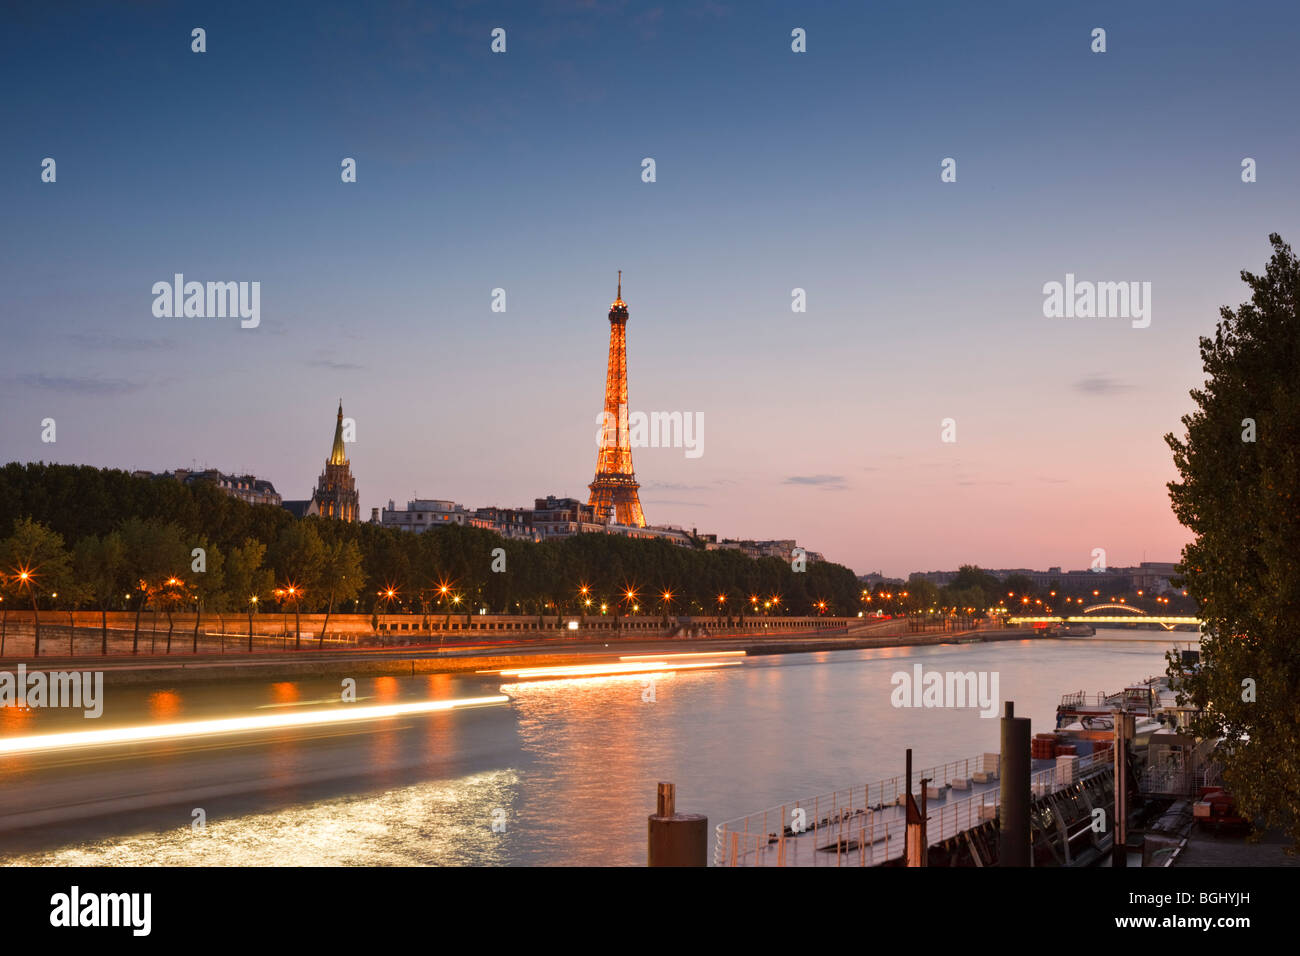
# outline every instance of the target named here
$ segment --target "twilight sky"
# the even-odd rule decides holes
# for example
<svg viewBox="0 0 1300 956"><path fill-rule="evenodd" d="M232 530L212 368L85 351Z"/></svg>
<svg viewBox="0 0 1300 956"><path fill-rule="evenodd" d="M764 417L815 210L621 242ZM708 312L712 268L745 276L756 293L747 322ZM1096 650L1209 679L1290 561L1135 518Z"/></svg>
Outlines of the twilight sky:
<svg viewBox="0 0 1300 956"><path fill-rule="evenodd" d="M0 195L5 221L0 273L0 457L158 470L197 465L258 474L289 498L307 498L330 449L337 399L358 425L350 455L364 510L417 495L477 505L524 505L547 493L585 498L594 471L615 270L624 269L631 410L703 413L704 455L647 447L633 452L647 519L736 537L791 538L863 573L983 566L1084 568L1100 546L1113 566L1176 558L1187 536L1170 513L1165 483L1175 475L1162 433L1176 429L1201 378L1196 338L1247 295L1238 270L1263 271L1270 230L1299 243L1296 5L1077 3L593 3L98 4L67 14L44 4L0 14ZM154 317L151 287L177 273L197 281L260 281L261 326L242 330L237 319ZM1119 318L1044 318L1044 282L1082 280L1152 283L1150 328ZM191 28L207 29L207 53L191 53ZM357 183L340 182L342 158L357 159ZM507 53L490 52L492 28L507 30ZM939 181L944 157L957 159L957 182ZM1242 158L1257 160L1258 182L1241 182ZM1093 27L1105 28L1107 53L1091 53ZM793 28L807 30L807 53L791 52ZM657 182L641 182L642 158L655 158ZM57 420L57 443L40 441L45 417ZM57 182L41 182L43 158L57 160ZM806 289L807 312L791 312L793 288ZM942 419L956 419L956 443L941 442ZM507 312L490 310L496 287L506 289Z"/></svg>

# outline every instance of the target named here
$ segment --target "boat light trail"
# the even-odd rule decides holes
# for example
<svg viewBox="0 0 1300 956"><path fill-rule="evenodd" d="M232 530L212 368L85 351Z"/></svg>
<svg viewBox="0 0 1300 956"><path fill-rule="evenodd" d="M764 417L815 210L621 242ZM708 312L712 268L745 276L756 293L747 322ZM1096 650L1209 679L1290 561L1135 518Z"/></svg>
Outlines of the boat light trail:
<svg viewBox="0 0 1300 956"><path fill-rule="evenodd" d="M619 657L619 661L651 661L693 658L744 657L748 652L741 650L732 651L702 652L688 652L668 654L628 655Z"/></svg>
<svg viewBox="0 0 1300 956"><path fill-rule="evenodd" d="M741 661L725 661L690 663L669 663L663 660L645 661L647 662L591 665L568 665L484 672L480 673L496 673L503 677L528 678L563 677L594 677L732 666L739 666Z"/></svg>
<svg viewBox="0 0 1300 956"><path fill-rule="evenodd" d="M437 712L466 707L505 703L510 699L503 695L485 697L354 707L349 704L326 710L136 726L89 731L36 735L0 740L0 755L51 751L79 747L194 738L213 735L316 726Z"/></svg>

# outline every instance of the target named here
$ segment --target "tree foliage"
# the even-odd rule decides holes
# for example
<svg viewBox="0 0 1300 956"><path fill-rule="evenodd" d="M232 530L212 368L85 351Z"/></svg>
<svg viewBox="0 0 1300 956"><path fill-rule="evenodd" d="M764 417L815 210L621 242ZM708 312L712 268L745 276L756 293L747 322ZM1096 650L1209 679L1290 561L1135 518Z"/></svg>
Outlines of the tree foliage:
<svg viewBox="0 0 1300 956"><path fill-rule="evenodd" d="M1182 418L1186 437L1165 436L1181 479L1169 483L1174 512L1196 538L1183 550L1181 568L1189 594L1198 601L1205 626L1199 668L1189 674L1171 654L1170 673L1202 711L1197 732L1221 739L1225 776L1241 810L1269 826L1281 826L1300 845L1300 417L1300 263L1277 234L1269 236L1274 252L1262 275L1240 273L1252 296L1235 311L1224 306L1213 337L1200 338L1200 353L1208 381L1190 394L1197 409Z"/></svg>
<svg viewBox="0 0 1300 956"><path fill-rule="evenodd" d="M44 594L55 595L61 587L65 592L70 585L71 558L65 547L63 536L40 521L24 518L15 522L12 535L0 544L0 570L13 585L18 593L26 596L34 613L35 625L35 653L39 655L41 635L40 608L40 596Z"/></svg>
<svg viewBox="0 0 1300 956"><path fill-rule="evenodd" d="M491 612L531 614L592 613L625 613L637 602L643 614L751 614L751 597L777 601L775 613L810 614L825 600L827 615L853 615L862 609L859 584L850 569L830 562L812 562L801 573L779 558L750 559L737 551L682 547L660 540L636 540L614 535L588 534L539 543L504 539L490 531L455 525L416 534L364 523L347 523L314 517L298 519L282 508L240 502L214 486L136 477L121 471L42 463L10 464L0 468L0 539L19 521L34 517L74 546L83 539L118 534L122 543L121 594L103 589L91 600L137 611L158 608L200 598L208 609L267 610L275 590L292 585L300 599L283 606L304 612L401 610L434 615L484 608ZM207 549L210 579L190 571L194 547ZM505 571L492 571L496 549L504 550ZM183 589L165 584L174 577L183 582ZM637 593L633 602L624 598L629 588ZM395 598L380 597L392 588Z"/></svg>

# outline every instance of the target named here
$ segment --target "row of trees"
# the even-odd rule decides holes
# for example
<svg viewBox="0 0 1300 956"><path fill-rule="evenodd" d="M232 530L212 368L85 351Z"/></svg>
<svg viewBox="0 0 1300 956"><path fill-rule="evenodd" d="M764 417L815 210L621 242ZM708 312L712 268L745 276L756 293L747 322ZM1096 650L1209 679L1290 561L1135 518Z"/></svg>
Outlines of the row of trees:
<svg viewBox="0 0 1300 956"><path fill-rule="evenodd" d="M594 533L543 543L507 540L484 530L451 525L421 534L317 518L297 519L281 508L247 505L206 484L191 486L80 466L8 464L0 473L0 527L13 529L0 545L0 607L25 606L35 611L38 650L42 608L100 609L103 648L107 648L107 610L134 610L133 650L138 650L140 616L148 607L169 614L168 649L171 643L171 613L177 610L254 613L272 603L295 613L332 613L397 611L448 615L482 609L493 613L548 614L718 614L731 620L758 613L851 614L861 608L857 578L845 567L819 561L798 572L778 558L752 560L734 551L713 551ZM193 641L197 648L200 624L196 614Z"/></svg>
<svg viewBox="0 0 1300 956"><path fill-rule="evenodd" d="M197 650L201 612L243 610L251 617L262 600L277 599L282 605L300 609L308 581L330 614L340 602L354 599L362 585L361 554L352 541L324 542L313 526L289 526L277 538L270 563L266 544L251 538L225 552L202 535L189 539L177 525L150 518L132 517L106 534L83 536L68 550L61 534L30 518L19 519L11 536L0 542L0 618L0 654L3 654L9 606L29 606L34 613L35 651L39 655L42 608L92 608L101 611L101 653L107 653L107 612L111 609L134 610L133 653L139 650L140 617L147 607L168 614L167 651L172 649L171 615L178 609L195 610L193 649ZM277 587L277 577L291 583Z"/></svg>
<svg viewBox="0 0 1300 956"><path fill-rule="evenodd" d="M1026 612L1053 614L1077 613L1085 605L1114 601L1121 602L1152 614L1196 614L1196 602L1184 592L1150 593L1125 585L1118 585L1104 575L1098 575L1100 587L1092 588L1072 583L1068 587L1050 579L1045 586L1036 584L1028 575L1016 573L1000 577L975 565L963 565L949 584L939 586L915 573L906 583L878 584L864 596L864 602L873 608L895 609L912 614L924 614L931 610L982 617L990 609L1004 608L1013 613Z"/></svg>

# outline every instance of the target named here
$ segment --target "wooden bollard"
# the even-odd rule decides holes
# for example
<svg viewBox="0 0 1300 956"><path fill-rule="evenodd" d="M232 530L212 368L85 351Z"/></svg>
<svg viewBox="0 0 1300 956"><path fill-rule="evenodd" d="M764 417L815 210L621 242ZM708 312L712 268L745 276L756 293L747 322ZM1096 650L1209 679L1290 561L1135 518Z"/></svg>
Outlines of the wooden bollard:
<svg viewBox="0 0 1300 956"><path fill-rule="evenodd" d="M675 808L675 784L660 782L658 786L656 813L648 817L648 867L707 867L707 817L699 814L676 813Z"/></svg>

